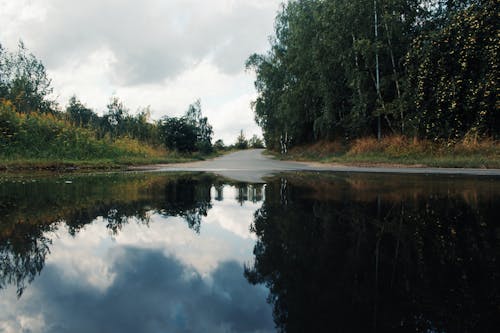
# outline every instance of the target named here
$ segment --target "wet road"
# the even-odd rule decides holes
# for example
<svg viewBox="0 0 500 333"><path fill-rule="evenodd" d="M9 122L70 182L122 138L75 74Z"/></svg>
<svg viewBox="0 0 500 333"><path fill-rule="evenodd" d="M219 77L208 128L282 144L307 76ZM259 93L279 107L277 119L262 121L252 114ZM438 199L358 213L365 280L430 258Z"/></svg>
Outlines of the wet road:
<svg viewBox="0 0 500 333"><path fill-rule="evenodd" d="M305 163L282 161L276 160L263 154L264 149L250 149L232 153L210 160L186 163L146 166L145 169L153 169L156 171L197 171L212 172L219 175L239 181L250 182L263 182L263 177L268 176L274 173L288 171L314 171L316 168Z"/></svg>
<svg viewBox="0 0 500 333"><path fill-rule="evenodd" d="M475 176L500 176L500 169L474 169L452 168L429 168L407 167L366 167L350 166L334 164L327 164L300 162L282 161L276 160L263 154L264 149L250 149L225 155L215 159L205 161L177 164L170 164L141 167L140 169L160 171L199 171L212 172L236 180L248 182L262 182L264 177L275 173L289 171L319 171L342 172L385 173L416 174L468 175Z"/></svg>

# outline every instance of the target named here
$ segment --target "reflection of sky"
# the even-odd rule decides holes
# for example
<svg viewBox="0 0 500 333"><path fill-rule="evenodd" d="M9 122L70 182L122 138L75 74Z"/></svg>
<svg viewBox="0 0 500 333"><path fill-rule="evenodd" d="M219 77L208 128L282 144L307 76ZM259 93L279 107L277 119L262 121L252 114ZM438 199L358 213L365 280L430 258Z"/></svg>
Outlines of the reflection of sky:
<svg viewBox="0 0 500 333"><path fill-rule="evenodd" d="M106 228L106 223L101 218L86 226L74 237L70 236L64 226L51 235L53 244L45 266L41 273L18 301L15 287L0 292L0 332L243 332L259 332L272 331L274 327L271 316L271 307L265 302L267 291L262 287L249 285L243 275L243 264L253 261L252 252L255 240L249 229L255 210L261 205L245 202L242 207L232 195L233 189L225 188L225 201L212 201L213 207L203 219L199 234L188 228L185 221L180 218L166 218L152 213L148 227L133 218L113 237Z"/></svg>

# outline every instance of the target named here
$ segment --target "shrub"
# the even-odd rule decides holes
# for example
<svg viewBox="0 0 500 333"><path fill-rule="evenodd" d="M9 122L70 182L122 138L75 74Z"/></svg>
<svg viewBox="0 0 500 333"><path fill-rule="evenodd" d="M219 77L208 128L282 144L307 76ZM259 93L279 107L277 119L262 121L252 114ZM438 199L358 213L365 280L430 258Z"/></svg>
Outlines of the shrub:
<svg viewBox="0 0 500 333"><path fill-rule="evenodd" d="M113 141L108 136L98 140L96 133L92 130L72 125L69 121L63 120L52 114L41 114L33 112L28 114L17 113L13 105L7 101L0 101L0 157L7 158L44 158L77 160L96 159L112 159L124 156L131 157L140 157L157 156L164 153L137 140L128 138L119 138Z"/></svg>

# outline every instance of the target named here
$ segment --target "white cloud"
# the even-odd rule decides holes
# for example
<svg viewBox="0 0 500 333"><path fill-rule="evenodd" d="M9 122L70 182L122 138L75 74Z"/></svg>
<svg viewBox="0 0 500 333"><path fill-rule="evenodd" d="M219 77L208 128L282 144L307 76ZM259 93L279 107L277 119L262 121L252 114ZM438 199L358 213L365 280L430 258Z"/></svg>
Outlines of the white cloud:
<svg viewBox="0 0 500 333"><path fill-rule="evenodd" d="M225 103L208 110L210 113L209 119L214 119L215 129L216 136L223 139L226 144L234 143L241 130L243 130L246 137L248 139L254 134L261 135L261 130L254 121L254 115L250 107L251 101L255 99L256 95L255 93L246 93L229 100Z"/></svg>
<svg viewBox="0 0 500 333"><path fill-rule="evenodd" d="M115 93L115 89L111 83L110 80L112 74L111 69L112 64L116 61L114 54L110 49L103 47L93 51L86 56L69 60L62 66L54 70L49 70L50 75L56 88L54 94L57 99L64 105L72 95L76 95L90 107L99 112L105 109L107 103L111 95Z"/></svg>

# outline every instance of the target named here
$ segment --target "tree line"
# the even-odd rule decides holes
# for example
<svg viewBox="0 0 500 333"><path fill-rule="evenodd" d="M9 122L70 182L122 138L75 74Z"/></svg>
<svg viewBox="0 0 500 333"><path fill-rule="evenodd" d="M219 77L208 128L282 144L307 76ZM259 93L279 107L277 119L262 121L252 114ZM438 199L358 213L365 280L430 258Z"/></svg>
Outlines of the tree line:
<svg viewBox="0 0 500 333"><path fill-rule="evenodd" d="M172 117L166 116L157 121L151 121L151 111L149 107L140 109L133 115L118 97L112 97L105 111L101 116L74 96L69 99L67 106L63 109L51 98L53 91L50 80L43 63L29 51L21 41L16 52L10 52L0 46L0 146L12 146L20 136L18 132L22 132L28 130L20 123L27 124L32 119L36 119L37 126L28 126L31 133L24 135L36 137L37 133L36 127L45 119L49 119L49 123L55 126L53 121L58 121L56 126L61 126L61 121L69 127L77 127L91 132L97 140L106 139L111 141L124 137L134 139L152 146L163 146L170 150L176 150L180 152L200 152L204 154L212 152L213 148L212 141L213 130L206 117L202 115L201 103L199 99L190 105L184 115L180 117Z"/></svg>
<svg viewBox="0 0 500 333"><path fill-rule="evenodd" d="M257 123L262 127L266 146L275 149L285 146L304 144L322 140L340 140L347 142L359 137L372 136L399 135L436 141L457 141L467 136L500 138L500 117L498 98L500 72L498 64L500 44L499 19L500 5L496 0L291 0L283 4L275 20L275 33L270 40L270 48L265 54L251 54L246 63L246 68L256 72L255 86L259 96L253 103Z"/></svg>

